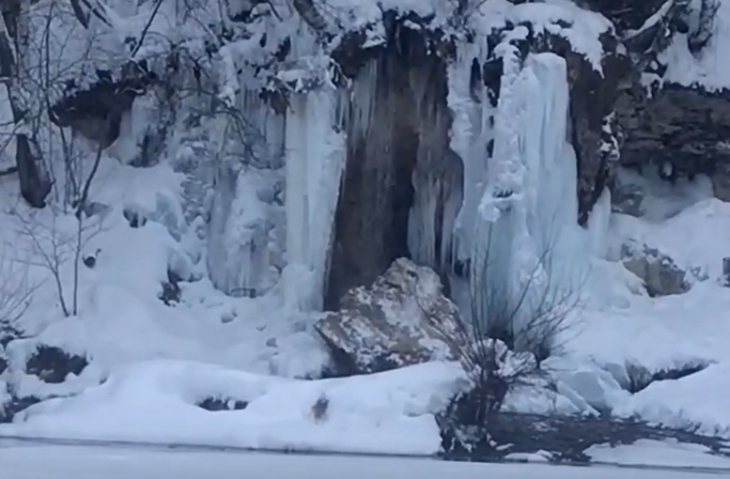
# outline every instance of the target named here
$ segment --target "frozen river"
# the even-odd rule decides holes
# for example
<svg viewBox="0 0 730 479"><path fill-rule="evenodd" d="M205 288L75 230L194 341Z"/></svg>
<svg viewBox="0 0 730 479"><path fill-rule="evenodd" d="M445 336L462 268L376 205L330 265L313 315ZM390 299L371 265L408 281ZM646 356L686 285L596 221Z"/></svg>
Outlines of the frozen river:
<svg viewBox="0 0 730 479"><path fill-rule="evenodd" d="M400 479L411 477L422 479L513 479L531 477L546 479L697 479L719 477L730 477L730 471L707 472L684 470L632 469L607 466L577 467L541 465L454 463L423 459L280 454L201 450L192 450L112 446L78 446L26 443L0 440L0 478L5 479L153 479L230 479L253 478L298 479L341 479L345 478Z"/></svg>

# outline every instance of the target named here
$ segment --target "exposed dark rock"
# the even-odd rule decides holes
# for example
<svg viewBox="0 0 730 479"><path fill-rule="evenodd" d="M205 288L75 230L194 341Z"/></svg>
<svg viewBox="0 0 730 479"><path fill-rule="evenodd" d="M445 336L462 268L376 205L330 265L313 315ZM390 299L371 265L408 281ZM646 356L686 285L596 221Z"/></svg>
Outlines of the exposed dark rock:
<svg viewBox="0 0 730 479"><path fill-rule="evenodd" d="M698 362L692 362L675 368L667 369L662 369L652 372L645 367L638 364L630 363L626 365L626 373L628 378L628 382L625 386L626 390L633 394L637 393L645 389L651 384L655 382L669 380L678 380L702 371L708 367L710 363Z"/></svg>
<svg viewBox="0 0 730 479"><path fill-rule="evenodd" d="M11 395L9 401L5 403L0 403L0 424L13 422L12 421L16 414L26 409L31 406L40 402L40 399L32 396L22 398L18 398ZM0 397L2 397L2 392L0 392Z"/></svg>
<svg viewBox="0 0 730 479"><path fill-rule="evenodd" d="M27 361L25 371L28 374L37 376L41 380L47 383L55 384L64 382L69 374L80 375L88 364L88 358L69 353L58 347L54 346L40 345Z"/></svg>
<svg viewBox="0 0 730 479"><path fill-rule="evenodd" d="M2 375L7 369L8 365L8 361L2 349L0 349L0 375Z"/></svg>
<svg viewBox="0 0 730 479"><path fill-rule="evenodd" d="M399 21L388 26L388 42L364 53L356 48L347 50L367 55L349 70L357 72L354 89L365 88L371 91L366 97L373 97L372 104L361 104L366 98L354 96L348 128L347 160L336 212L334 241L326 302L327 309L335 309L342 295L352 287L370 284L399 257L409 257L417 252L408 251L409 213L421 196L427 194L437 198L434 239L436 251L441 251L443 218L446 199L453 194L460 194L463 168L460 159L449 149L450 112L446 101L448 89L445 62L430 45L425 33L403 27ZM429 266L439 270L444 259L438 255ZM367 118L365 124L358 118Z"/></svg>
<svg viewBox="0 0 730 479"><path fill-rule="evenodd" d="M20 188L21 194L24 200L31 206L35 208L43 208L46 204L46 199L50 193L52 186L51 180L41 172L38 163L40 156L34 153L31 139L25 134L16 134L16 165L19 178Z"/></svg>
<svg viewBox="0 0 730 479"><path fill-rule="evenodd" d="M351 290L342 298L340 311L327 314L315 324L315 328L330 349L333 357L334 369L328 372L328 376L345 376L378 372L432 360L460 359L463 345L460 320L457 307L441 293L441 286L438 276L430 268L416 266L413 262L403 258L396 261L370 288L358 287Z"/></svg>
<svg viewBox="0 0 730 479"><path fill-rule="evenodd" d="M617 103L616 111L624 132L624 139L620 164L640 170L649 167L658 168L663 171L666 178L671 181L679 177L693 178L696 174L707 174L712 180L715 196L724 201L730 201L730 104L730 90L713 92L671 84L655 91L650 98L644 89L639 86L623 91Z"/></svg>
<svg viewBox="0 0 730 479"><path fill-rule="evenodd" d="M76 132L89 139L97 142L100 148L107 148L119 137L122 115L129 111L135 98L144 93L154 77L147 69L146 64L130 62L123 68L119 79L113 79L111 72L97 71L99 79L88 88L78 88L73 80L67 84L67 94L50 108L49 115L52 121L60 127L72 127Z"/></svg>
<svg viewBox="0 0 730 479"><path fill-rule="evenodd" d="M178 274L172 271L168 270L167 274L168 278L168 282L162 283L162 290L158 296L158 297L165 305L170 306L174 303L179 303L181 298L182 292L179 284L183 280Z"/></svg>
<svg viewBox="0 0 730 479"><path fill-rule="evenodd" d="M243 410L248 406L248 402L239 400L218 398L214 397L209 397L198 403L197 406L208 411L214 412L221 411Z"/></svg>
<svg viewBox="0 0 730 479"><path fill-rule="evenodd" d="M147 217L143 214L137 210L133 209L124 209L123 215L128 222L131 228L139 228L144 226L147 221Z"/></svg>

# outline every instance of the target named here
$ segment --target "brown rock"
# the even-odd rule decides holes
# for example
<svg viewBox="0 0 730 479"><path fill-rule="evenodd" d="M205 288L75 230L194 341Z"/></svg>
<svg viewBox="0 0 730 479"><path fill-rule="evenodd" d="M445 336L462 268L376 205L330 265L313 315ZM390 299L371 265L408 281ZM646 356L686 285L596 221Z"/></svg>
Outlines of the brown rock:
<svg viewBox="0 0 730 479"><path fill-rule="evenodd" d="M441 293L441 283L437 274L429 268L418 266L408 259L402 258L395 261L387 271L375 281L371 287L357 287L351 290L342 298L340 311L328 313L316 323L315 328L332 351L338 375L346 375L372 373L434 360L455 360L460 358L465 337L457 307Z"/></svg>

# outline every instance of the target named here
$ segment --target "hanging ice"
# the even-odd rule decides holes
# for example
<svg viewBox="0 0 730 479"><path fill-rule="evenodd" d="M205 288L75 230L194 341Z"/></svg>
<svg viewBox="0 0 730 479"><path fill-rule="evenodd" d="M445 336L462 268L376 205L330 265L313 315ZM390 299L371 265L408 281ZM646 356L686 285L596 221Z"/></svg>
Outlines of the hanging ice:
<svg viewBox="0 0 730 479"><path fill-rule="evenodd" d="M332 88L291 96L285 136L286 154L286 209L287 231L287 265L283 274L286 304L301 310L317 310L322 309L334 223L341 176L345 163L345 136L341 131L343 116L341 94Z"/></svg>
<svg viewBox="0 0 730 479"><path fill-rule="evenodd" d="M575 153L567 140L569 93L564 59L551 53L530 55L522 66L512 45L502 45L506 50L504 56L504 71L495 126L495 149L487 174L487 185L478 208L473 236L471 283L472 314L482 322L507 321L514 331L524 331L537 309L546 307L545 301L559 300L579 287L577 283L585 273L586 237L577 224L576 173ZM542 334L532 329L529 334Z"/></svg>
<svg viewBox="0 0 730 479"><path fill-rule="evenodd" d="M472 248L471 239L479 202L484 191L488 158L488 144L493 138L493 130L490 120L495 112L490 104L480 75L472 79L472 62L481 60L483 53L477 44L466 43L457 50L457 60L450 65L448 72L449 85L448 102L453 118L453 124L451 130L451 149L460 156L464 164L464 173L463 200L456 219L454 234L455 243L454 247L456 259L463 261L470 256Z"/></svg>

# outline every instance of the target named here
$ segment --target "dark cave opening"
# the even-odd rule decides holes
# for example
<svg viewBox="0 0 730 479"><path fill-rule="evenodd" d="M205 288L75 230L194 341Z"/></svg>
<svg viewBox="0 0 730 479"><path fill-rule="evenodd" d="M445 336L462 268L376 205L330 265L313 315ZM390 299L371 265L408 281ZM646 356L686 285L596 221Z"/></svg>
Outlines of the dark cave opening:
<svg viewBox="0 0 730 479"><path fill-rule="evenodd" d="M373 57L358 72L355 82L368 82L373 90L368 105L359 104L356 95L348 124L347 160L335 215L334 238L324 306L329 310L336 309L343 294L353 287L370 284L399 257L413 258L408 243L409 216L418 194L417 188L431 188L438 199L433 223L437 226L433 236L435 251L441 251L441 245L448 240L441 233L444 205L454 186L461 188L463 167L460 160L450 149L451 114L447 104L448 85L446 63L431 49L423 33L396 25L387 46L374 51ZM358 108L369 108L370 121L360 130L355 130L357 123L351 115L358 115ZM438 256L433 264L427 264L443 276L445 259Z"/></svg>

